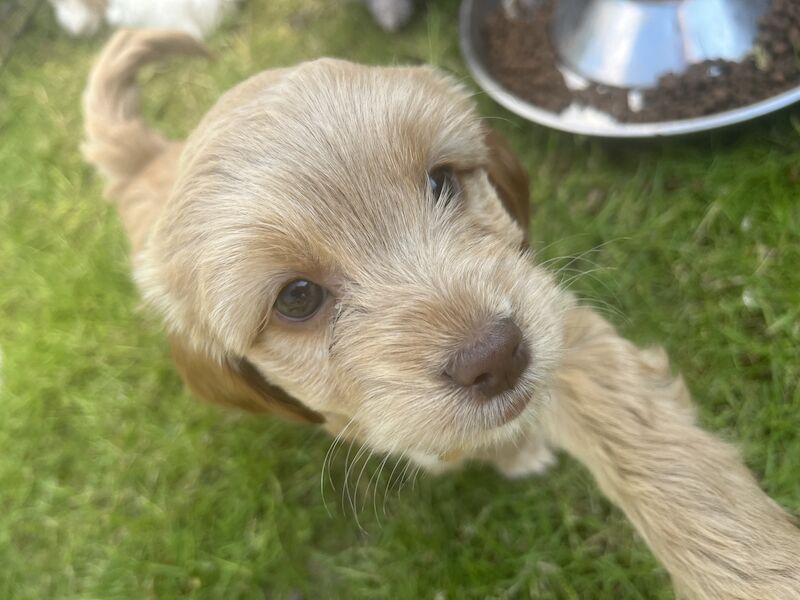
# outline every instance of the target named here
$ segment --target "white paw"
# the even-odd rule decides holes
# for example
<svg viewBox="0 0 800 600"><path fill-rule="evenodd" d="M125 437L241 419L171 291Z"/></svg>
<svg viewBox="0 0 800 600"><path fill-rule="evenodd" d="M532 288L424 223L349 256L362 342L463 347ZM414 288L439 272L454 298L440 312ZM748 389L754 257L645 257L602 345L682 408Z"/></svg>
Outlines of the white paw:
<svg viewBox="0 0 800 600"><path fill-rule="evenodd" d="M505 476L511 479L518 479L531 476L540 476L546 473L557 461L555 454L544 443L536 443L524 446L515 454L508 455L498 459L494 463L497 470Z"/></svg>
<svg viewBox="0 0 800 600"><path fill-rule="evenodd" d="M407 453L409 460L419 465L430 474L436 476L452 471L461 466L462 460L443 460L437 455L411 451Z"/></svg>

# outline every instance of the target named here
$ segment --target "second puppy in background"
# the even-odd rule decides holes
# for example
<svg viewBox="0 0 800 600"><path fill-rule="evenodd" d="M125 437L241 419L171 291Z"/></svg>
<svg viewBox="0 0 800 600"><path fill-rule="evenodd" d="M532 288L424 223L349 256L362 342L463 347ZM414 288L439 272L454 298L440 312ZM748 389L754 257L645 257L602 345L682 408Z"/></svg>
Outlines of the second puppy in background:
<svg viewBox="0 0 800 600"><path fill-rule="evenodd" d="M73 36L86 36L95 33L105 21L112 27L128 27L164 29L184 32L198 39L202 39L216 28L224 17L238 4L241 0L49 0L55 10L57 19L61 26Z"/></svg>
<svg viewBox="0 0 800 600"><path fill-rule="evenodd" d="M198 39L202 39L213 31L221 21L242 0L50 0L60 25L73 36L88 36L96 33L104 22L113 27L166 29L185 32ZM408 24L414 14L415 0L363 0L377 24L386 31L395 31Z"/></svg>

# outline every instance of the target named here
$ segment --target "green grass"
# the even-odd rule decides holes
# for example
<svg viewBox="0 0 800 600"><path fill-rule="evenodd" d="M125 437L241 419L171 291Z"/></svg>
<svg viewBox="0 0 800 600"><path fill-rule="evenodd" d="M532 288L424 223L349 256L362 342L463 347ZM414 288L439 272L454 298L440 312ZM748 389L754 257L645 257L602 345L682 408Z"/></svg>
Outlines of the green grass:
<svg viewBox="0 0 800 600"><path fill-rule="evenodd" d="M101 198L99 181L81 161L79 100L87 71L103 40L72 41L55 26L45 5L19 42L0 80L0 347L3 356L0 411L0 598L670 598L669 579L619 513L599 495L586 471L566 458L546 479L510 483L479 467L439 479L421 477L414 486L386 473L366 491L378 463L373 459L356 487L360 463L349 479L362 508L356 518L344 495L346 450L335 456L324 502L318 482L329 439L310 429L221 411L190 399L173 371L158 321L142 309L129 278L126 244L113 211ZM738 444L766 490L793 513L800 511L800 145L800 110L788 111L735 131L667 142L613 143L562 135L525 123L479 95L480 110L513 140L532 176L536 212L530 229L544 259L580 255L564 272L575 290L608 312L619 328L638 342L665 344L695 393L705 425ZM430 62L464 75L455 36L456 1L435 2L407 31L390 38L376 29L360 6L319 0L253 0L209 41L219 57L211 64L183 62L147 73L146 110L152 121L175 136L185 134L221 92L253 71L332 54L368 63Z"/></svg>

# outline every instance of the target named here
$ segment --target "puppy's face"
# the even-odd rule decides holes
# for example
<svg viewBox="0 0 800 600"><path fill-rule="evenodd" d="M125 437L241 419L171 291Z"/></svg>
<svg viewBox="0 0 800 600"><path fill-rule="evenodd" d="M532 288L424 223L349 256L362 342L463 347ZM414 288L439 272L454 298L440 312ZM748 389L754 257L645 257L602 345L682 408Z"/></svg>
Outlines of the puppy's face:
<svg viewBox="0 0 800 600"><path fill-rule="evenodd" d="M326 59L251 81L227 94L189 139L174 193L138 262L137 277L148 298L163 312L172 331L196 352L215 361L242 360L305 407L343 426L378 450L440 453L483 446L516 431L546 397L546 380L559 355L563 296L546 272L533 266L522 246L524 234L507 213L487 175L489 153L481 123L465 93L451 81L427 68L369 68Z"/></svg>

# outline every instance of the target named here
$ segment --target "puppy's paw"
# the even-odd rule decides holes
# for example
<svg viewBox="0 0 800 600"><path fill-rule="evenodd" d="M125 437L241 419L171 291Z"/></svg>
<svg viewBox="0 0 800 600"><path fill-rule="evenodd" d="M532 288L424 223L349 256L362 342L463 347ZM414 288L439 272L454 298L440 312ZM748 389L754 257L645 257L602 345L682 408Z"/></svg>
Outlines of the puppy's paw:
<svg viewBox="0 0 800 600"><path fill-rule="evenodd" d="M543 476L557 461L556 456L548 446L540 441L523 445L516 453L511 453L496 459L493 464L499 472L509 479L519 479L531 476Z"/></svg>
<svg viewBox="0 0 800 600"><path fill-rule="evenodd" d="M458 469L462 464L462 460L444 460L440 457L436 455L419 452L408 452L409 460L421 466L425 471L434 476L438 476Z"/></svg>

